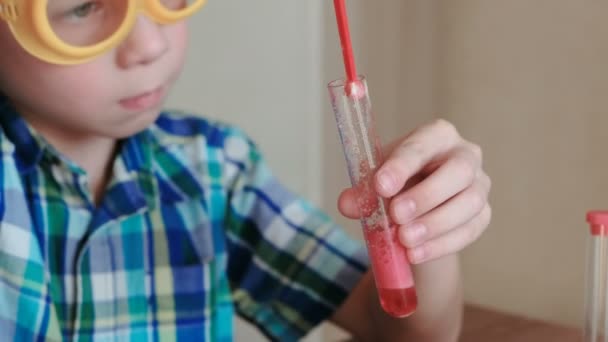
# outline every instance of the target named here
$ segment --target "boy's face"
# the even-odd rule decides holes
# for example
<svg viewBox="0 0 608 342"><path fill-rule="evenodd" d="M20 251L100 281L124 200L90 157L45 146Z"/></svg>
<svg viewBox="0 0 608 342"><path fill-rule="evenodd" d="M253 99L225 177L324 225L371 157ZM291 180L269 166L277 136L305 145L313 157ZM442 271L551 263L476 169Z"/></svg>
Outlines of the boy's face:
<svg viewBox="0 0 608 342"><path fill-rule="evenodd" d="M177 78L183 66L187 41L187 27L184 21L165 26L160 26L140 15L133 30L125 41L115 49L84 64L69 66L48 64L28 54L15 40L6 24L0 21L0 91L9 97L21 114L38 130L77 137L90 135L100 137L121 138L131 135L143 129L156 119L168 91Z"/></svg>

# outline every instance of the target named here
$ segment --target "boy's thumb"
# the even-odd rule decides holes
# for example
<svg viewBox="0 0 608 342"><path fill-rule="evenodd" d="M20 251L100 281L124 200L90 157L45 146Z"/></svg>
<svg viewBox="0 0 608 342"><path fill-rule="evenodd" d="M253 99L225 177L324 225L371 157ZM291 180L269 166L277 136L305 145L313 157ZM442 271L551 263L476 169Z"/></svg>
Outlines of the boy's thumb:
<svg viewBox="0 0 608 342"><path fill-rule="evenodd" d="M338 199L338 209L342 215L348 218L353 219L358 219L360 216L359 209L357 205L356 198L356 194L354 188L350 188L343 190Z"/></svg>

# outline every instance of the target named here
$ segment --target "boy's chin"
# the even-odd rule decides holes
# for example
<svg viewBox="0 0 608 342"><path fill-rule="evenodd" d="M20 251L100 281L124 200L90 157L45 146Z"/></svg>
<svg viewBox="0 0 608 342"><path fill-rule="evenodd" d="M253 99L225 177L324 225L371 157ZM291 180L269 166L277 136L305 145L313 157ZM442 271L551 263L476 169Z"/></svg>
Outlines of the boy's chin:
<svg viewBox="0 0 608 342"><path fill-rule="evenodd" d="M105 134L113 138L118 139L124 139L137 134L146 129L155 122L158 117L160 116L161 110L151 110L151 111L139 113L138 115L131 117L127 120L116 125L112 129L105 132Z"/></svg>

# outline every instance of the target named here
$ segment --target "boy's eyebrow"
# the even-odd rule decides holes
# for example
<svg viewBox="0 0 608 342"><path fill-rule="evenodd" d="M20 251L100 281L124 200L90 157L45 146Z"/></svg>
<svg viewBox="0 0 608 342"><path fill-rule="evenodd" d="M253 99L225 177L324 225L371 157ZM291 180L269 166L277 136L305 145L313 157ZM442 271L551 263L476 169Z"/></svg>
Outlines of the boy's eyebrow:
<svg viewBox="0 0 608 342"><path fill-rule="evenodd" d="M85 3L91 1L83 0L48 0L47 5L47 11L49 8L58 7L67 7L77 5L81 5ZM129 0L124 0L127 1Z"/></svg>
<svg viewBox="0 0 608 342"><path fill-rule="evenodd" d="M79 0L47 0L47 7L50 6L58 4L62 4L67 3L79 1ZM85 0L80 0L82 2Z"/></svg>

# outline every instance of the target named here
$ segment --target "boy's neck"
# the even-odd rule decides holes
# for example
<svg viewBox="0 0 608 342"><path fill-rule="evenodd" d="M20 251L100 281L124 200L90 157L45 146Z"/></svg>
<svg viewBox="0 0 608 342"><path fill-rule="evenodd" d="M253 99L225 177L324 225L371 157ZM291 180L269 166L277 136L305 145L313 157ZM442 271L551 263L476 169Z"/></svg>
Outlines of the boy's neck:
<svg viewBox="0 0 608 342"><path fill-rule="evenodd" d="M107 185L111 178L114 161L117 151L118 139L88 134L81 134L43 122L36 120L29 120L27 115L23 116L33 128L40 134L56 149L80 167L86 172L90 191L95 204L99 204L102 198Z"/></svg>

